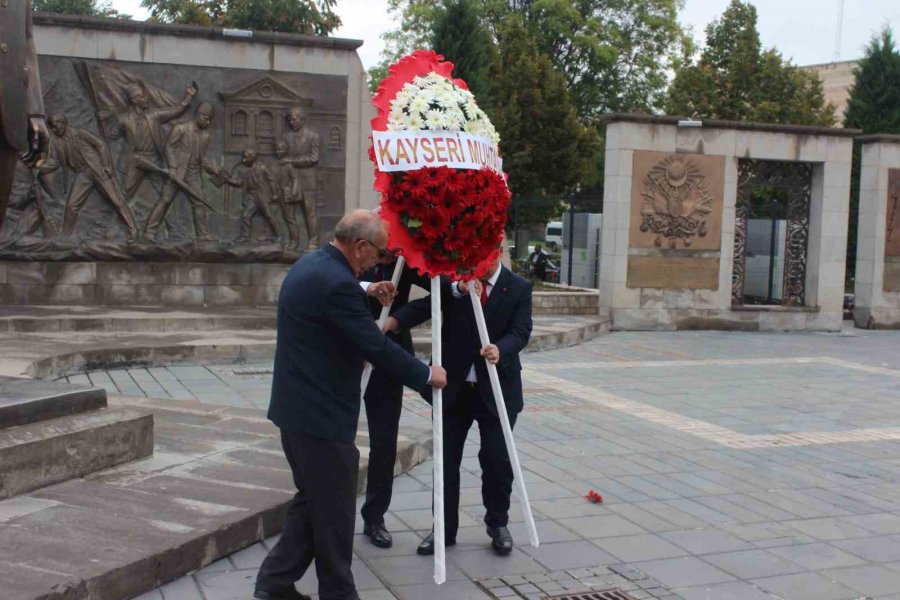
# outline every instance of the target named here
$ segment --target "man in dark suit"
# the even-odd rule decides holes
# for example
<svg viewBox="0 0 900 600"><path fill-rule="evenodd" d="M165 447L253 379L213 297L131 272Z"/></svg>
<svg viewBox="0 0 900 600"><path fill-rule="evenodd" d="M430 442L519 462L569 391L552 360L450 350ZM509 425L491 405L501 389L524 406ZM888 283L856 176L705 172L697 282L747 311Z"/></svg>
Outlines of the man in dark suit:
<svg viewBox="0 0 900 600"><path fill-rule="evenodd" d="M320 600L358 600L351 568L359 452L354 444L360 406L360 382L364 359L415 389L445 386L447 373L440 367L430 369L379 332L367 308L365 295L356 278L386 254L387 233L385 225L372 211L358 210L340 219L332 243L296 261L284 280L279 299L272 393L268 416L281 430L282 445L298 491L288 508L281 539L261 565L253 597L264 600L300 600L306 598L293 588L315 558Z"/></svg>
<svg viewBox="0 0 900 600"><path fill-rule="evenodd" d="M545 282L547 275L547 271L549 256L545 253L544 253L541 245L537 244L529 257L529 262L532 276Z"/></svg>
<svg viewBox="0 0 900 600"><path fill-rule="evenodd" d="M367 476L366 499L361 509L364 525L363 532L375 546L385 548L392 547L392 538L384 523L384 516L390 505L396 458L400 416L402 409L403 382L381 369L374 369L364 396L369 435L370 449ZM426 290L430 288L430 280L408 266L404 268L395 291L390 281L397 261L393 256L385 259L361 276L362 285L366 287L371 315L375 320L379 317L383 305L391 304L391 311L395 312L408 303L411 286L416 285ZM408 329L402 329L387 336L413 355L412 335Z"/></svg>
<svg viewBox="0 0 900 600"><path fill-rule="evenodd" d="M465 441L473 422L478 422L481 444L478 457L482 472L482 496L486 511L485 520L492 547L500 555L510 554L514 542L507 526L513 474L484 358L496 365L510 423L514 425L518 414L524 406L519 355L527 344L532 330L532 312L531 283L503 267L498 259L492 272L476 287L481 295L490 343L482 348L466 283L450 284L447 280L442 287L442 308L443 312L442 345L443 366L447 369L448 384L443 392L445 545L455 545L458 526L460 469ZM430 298L413 302L396 312L389 321L388 328L411 327L430 317ZM427 537L418 548L419 554L433 554L433 534Z"/></svg>
<svg viewBox="0 0 900 600"><path fill-rule="evenodd" d="M49 146L49 135L44 119L44 109L38 70L38 64L32 31L32 2L28 0L15 0L11 2L0 2L0 226L2 226L11 189L16 165L21 158L28 167L39 166L46 158Z"/></svg>

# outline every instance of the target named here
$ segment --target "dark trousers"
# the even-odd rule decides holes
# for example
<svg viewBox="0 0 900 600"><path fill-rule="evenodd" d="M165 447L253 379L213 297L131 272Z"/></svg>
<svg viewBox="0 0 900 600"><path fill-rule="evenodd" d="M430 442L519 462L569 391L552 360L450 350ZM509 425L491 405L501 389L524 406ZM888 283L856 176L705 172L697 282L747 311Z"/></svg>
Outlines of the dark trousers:
<svg viewBox="0 0 900 600"><path fill-rule="evenodd" d="M358 600L351 568L355 517L355 501L359 456L359 452L353 443L323 440L302 434L282 431L281 437L283 449L292 471L297 492L288 508L282 536L261 565L256 582L256 588L275 593L294 585L304 574L314 558L319 584L319 599L324 600Z"/></svg>
<svg viewBox="0 0 900 600"><path fill-rule="evenodd" d="M374 369L364 398L370 442L370 451L367 472L366 498L361 510L361 516L366 524L377 525L382 522L391 502L393 481L397 450L397 441L402 404L403 384L387 376L382 370Z"/></svg>
<svg viewBox="0 0 900 600"><path fill-rule="evenodd" d="M490 527L508 526L508 515L512 485L514 478L511 463L508 455L499 417L491 413L476 387L465 382L453 405L445 409L443 419L444 441L444 471L445 541L455 541L459 523L460 469L466 437L474 421L478 423L481 446L478 456L482 474L482 496L485 509L485 524ZM511 426L514 426L517 415L512 413L509 417Z"/></svg>
<svg viewBox="0 0 900 600"><path fill-rule="evenodd" d="M2 227L11 190L17 163L20 161L20 156L18 151L11 147L3 136L2 126L0 126L0 227Z"/></svg>
<svg viewBox="0 0 900 600"><path fill-rule="evenodd" d="M164 185L160 196L153 208L147 220L145 227L145 236L152 242L165 219L168 211L177 193L184 193L176 184L167 181ZM196 239L210 239L206 206L197 199L185 193L187 198L191 205ZM203 186L200 172L197 168L189 167L182 181L202 195Z"/></svg>

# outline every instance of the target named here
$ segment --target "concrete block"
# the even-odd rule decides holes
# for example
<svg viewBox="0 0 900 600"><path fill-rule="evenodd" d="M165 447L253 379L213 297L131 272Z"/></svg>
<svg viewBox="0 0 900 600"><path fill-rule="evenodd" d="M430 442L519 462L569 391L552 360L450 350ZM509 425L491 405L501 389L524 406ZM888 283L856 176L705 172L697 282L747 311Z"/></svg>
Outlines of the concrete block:
<svg viewBox="0 0 900 600"><path fill-rule="evenodd" d="M45 274L46 282L50 284L67 284L92 285L96 283L96 263L82 262L84 263L45 263Z"/></svg>
<svg viewBox="0 0 900 600"><path fill-rule="evenodd" d="M641 305L641 298L642 290L639 288L628 288L621 284L616 289L612 302L612 308L617 309L638 309Z"/></svg>
<svg viewBox="0 0 900 600"><path fill-rule="evenodd" d="M127 285L150 284L158 285L167 284L175 284L175 271L169 263L118 263L106 262L96 264L97 274L97 283L101 285Z"/></svg>
<svg viewBox="0 0 900 600"><path fill-rule="evenodd" d="M177 285L203 285L206 281L206 269L208 265L196 263L190 263L188 264L176 264L172 266L174 271L174 283Z"/></svg>
<svg viewBox="0 0 900 600"><path fill-rule="evenodd" d="M611 329L614 331L654 331L658 329L659 323L659 309L612 308L612 324Z"/></svg>
<svg viewBox="0 0 900 600"><path fill-rule="evenodd" d="M696 154L733 156L735 148L736 130L730 130L703 128L694 128L676 127L676 151Z"/></svg>
<svg viewBox="0 0 900 600"><path fill-rule="evenodd" d="M676 127L672 125L641 123L621 123L624 127L621 139L621 147L633 150L643 150L663 152L676 152Z"/></svg>
<svg viewBox="0 0 900 600"><path fill-rule="evenodd" d="M841 331L843 323L843 310L838 311L809 313L806 320L806 331L812 331L837 332Z"/></svg>
<svg viewBox="0 0 900 600"><path fill-rule="evenodd" d="M260 286L280 286L291 265L275 264L266 264L256 263L251 266L251 275L250 284Z"/></svg>
<svg viewBox="0 0 900 600"><path fill-rule="evenodd" d="M851 181L851 162L835 162L826 162L824 172L824 187L830 187L849 188Z"/></svg>
<svg viewBox="0 0 900 600"><path fill-rule="evenodd" d="M663 304L665 308L671 309L676 308L695 308L695 297L693 289L664 289Z"/></svg>
<svg viewBox="0 0 900 600"><path fill-rule="evenodd" d="M38 297L32 302L42 304L63 305L67 304L78 305L91 305L95 303L96 291L96 286L92 285L49 285L45 286L34 286L34 290Z"/></svg>
<svg viewBox="0 0 900 600"><path fill-rule="evenodd" d="M0 263L0 284L4 284L7 283L7 264L5 263Z"/></svg>
<svg viewBox="0 0 900 600"><path fill-rule="evenodd" d="M807 162L824 162L827 157L827 151L828 139L822 136L804 136L799 136L798 145L798 159Z"/></svg>
<svg viewBox="0 0 900 600"><path fill-rule="evenodd" d="M252 306L255 299L256 286L204 286L204 293L205 297L204 302L207 306Z"/></svg>
<svg viewBox="0 0 900 600"><path fill-rule="evenodd" d="M826 161L830 162L834 161L839 162L848 162L852 161L853 142L852 138L843 138L832 137L828 139L827 148Z"/></svg>
<svg viewBox="0 0 900 600"><path fill-rule="evenodd" d="M203 306L206 298L205 293L205 286L199 285L159 285L161 302L165 305L170 306Z"/></svg>
<svg viewBox="0 0 900 600"><path fill-rule="evenodd" d="M244 286L252 284L252 274L253 270L256 265L246 264L203 264L204 272L204 284L209 285ZM283 265L273 265L277 267L276 271L285 269Z"/></svg>
<svg viewBox="0 0 900 600"><path fill-rule="evenodd" d="M642 288L640 290L640 308L645 309L658 309L663 307L664 290L660 289Z"/></svg>
<svg viewBox="0 0 900 600"><path fill-rule="evenodd" d="M122 463L149 456L153 450L153 418L151 414L133 409L107 409L20 426L0 431L0 498L6 498Z"/></svg>
<svg viewBox="0 0 900 600"><path fill-rule="evenodd" d="M807 312L803 311L793 311L769 310L767 311L760 311L758 317L760 331L802 331L806 329Z"/></svg>
<svg viewBox="0 0 900 600"><path fill-rule="evenodd" d="M106 390L96 387L35 379L0 376L0 430L36 422L105 408L107 404Z"/></svg>
<svg viewBox="0 0 900 600"><path fill-rule="evenodd" d="M47 283L46 272L46 263L40 262L9 262L7 265L7 282L16 285L34 285Z"/></svg>
<svg viewBox="0 0 900 600"><path fill-rule="evenodd" d="M145 45L141 43L142 35L134 33L119 32L113 31L105 31L102 35L98 35L96 49L97 58L109 60L115 60L135 62L142 62L147 58L144 51Z"/></svg>

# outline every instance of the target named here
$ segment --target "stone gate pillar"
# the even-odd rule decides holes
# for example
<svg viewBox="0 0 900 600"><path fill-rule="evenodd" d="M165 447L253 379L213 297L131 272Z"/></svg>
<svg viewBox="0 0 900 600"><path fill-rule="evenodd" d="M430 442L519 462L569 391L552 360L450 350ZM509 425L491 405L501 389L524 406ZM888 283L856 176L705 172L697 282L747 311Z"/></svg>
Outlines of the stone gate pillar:
<svg viewBox="0 0 900 600"><path fill-rule="evenodd" d="M611 314L613 330L659 330L704 329L837 331L841 329L852 146L857 130L709 120L697 121L669 116L618 114L607 116L602 244L600 267L600 310ZM779 268L765 273L768 292L760 296L754 288L760 277L760 254ZM765 213L758 204L767 198L776 207L765 231L759 232Z"/></svg>
<svg viewBox="0 0 900 600"><path fill-rule="evenodd" d="M873 328L900 328L900 136L879 134L859 137L862 149L855 290L854 320L858 327Z"/></svg>

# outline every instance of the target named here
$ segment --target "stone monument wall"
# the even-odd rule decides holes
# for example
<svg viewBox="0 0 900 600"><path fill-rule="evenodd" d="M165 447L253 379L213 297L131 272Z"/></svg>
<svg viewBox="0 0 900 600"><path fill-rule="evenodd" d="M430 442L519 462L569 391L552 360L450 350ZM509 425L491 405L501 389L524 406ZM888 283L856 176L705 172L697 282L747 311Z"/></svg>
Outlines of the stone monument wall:
<svg viewBox="0 0 900 600"><path fill-rule="evenodd" d="M285 269L304 252L330 239L334 225L347 210L376 205L371 166L367 157L371 106L357 41L271 33L249 32L54 15L35 15L35 33L45 105L51 130L51 156L39 170L18 169L6 221L0 234L0 303L149 304L188 301L192 304L271 304ZM249 285L257 281L261 288L230 293L199 293L197 286ZM144 293L124 293L130 284L144 286Z"/></svg>
<svg viewBox="0 0 900 600"><path fill-rule="evenodd" d="M610 311L614 330L727 329L756 330L839 330L841 326L852 138L857 131L716 121L690 122L682 118L639 115L613 115L608 118L606 141L603 225L600 268L600 311ZM743 278L747 219L739 193L751 179L765 172L776 161L788 166L803 164L807 178L798 191L808 199L800 214L788 216L788 249L797 255L785 267L783 302L777 306L749 306L740 301ZM765 181L778 188L787 175Z"/></svg>
<svg viewBox="0 0 900 600"><path fill-rule="evenodd" d="M900 328L900 135L871 135L857 138L862 145L862 151L856 273L854 319L858 327L875 328Z"/></svg>

